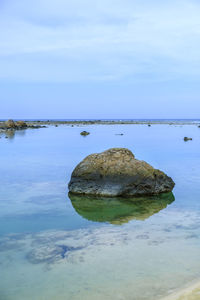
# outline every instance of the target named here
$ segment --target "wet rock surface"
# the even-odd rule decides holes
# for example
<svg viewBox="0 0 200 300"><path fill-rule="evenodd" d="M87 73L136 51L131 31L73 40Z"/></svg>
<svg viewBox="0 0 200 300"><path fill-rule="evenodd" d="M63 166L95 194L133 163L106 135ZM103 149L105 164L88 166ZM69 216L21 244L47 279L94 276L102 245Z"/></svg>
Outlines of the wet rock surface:
<svg viewBox="0 0 200 300"><path fill-rule="evenodd" d="M81 162L77 165L73 172L68 186L71 193L79 194L103 196L107 196L111 197L118 196L128 197L132 196L153 195L162 193L171 192L175 184L171 178L161 171L154 168L146 162L137 160L131 151L125 148L112 148L101 153L89 155Z"/></svg>

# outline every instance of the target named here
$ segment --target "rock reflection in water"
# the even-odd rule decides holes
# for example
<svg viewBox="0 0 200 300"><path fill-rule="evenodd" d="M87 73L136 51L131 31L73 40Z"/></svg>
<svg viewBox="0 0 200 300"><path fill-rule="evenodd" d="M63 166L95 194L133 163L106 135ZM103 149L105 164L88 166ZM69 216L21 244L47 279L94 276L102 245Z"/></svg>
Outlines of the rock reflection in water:
<svg viewBox="0 0 200 300"><path fill-rule="evenodd" d="M131 220L144 220L157 213L161 210L165 208L175 200L173 193L168 193L154 196L135 198L123 198L119 197L115 198L106 198L87 196L84 195L82 196L69 193L69 197L74 208L78 214L87 219L91 221L98 222L108 222L112 224L120 225L124 223L127 223Z"/></svg>
<svg viewBox="0 0 200 300"><path fill-rule="evenodd" d="M13 129L10 129L6 130L0 130L0 137L5 137L11 140L15 138L16 135L20 136L24 136L26 134L25 130L17 130L17 131Z"/></svg>

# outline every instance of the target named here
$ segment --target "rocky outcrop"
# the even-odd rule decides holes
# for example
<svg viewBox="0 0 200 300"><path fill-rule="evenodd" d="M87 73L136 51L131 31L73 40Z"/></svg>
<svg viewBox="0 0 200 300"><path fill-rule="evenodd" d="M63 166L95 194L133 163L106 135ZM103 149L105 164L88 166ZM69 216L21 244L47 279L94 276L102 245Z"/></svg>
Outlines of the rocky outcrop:
<svg viewBox="0 0 200 300"><path fill-rule="evenodd" d="M22 121L18 121L14 122L14 121L10 119L11 120L8 120L0 124L1 129L7 129L5 130L11 129L15 130L19 129L23 129L28 127L26 123L27 122Z"/></svg>
<svg viewBox="0 0 200 300"><path fill-rule="evenodd" d="M47 126L34 125L31 123L27 123L23 121L16 121L16 122L12 120L7 120L9 121L1 122L0 123L0 129L3 130L18 130L30 128L35 129L39 128L43 128Z"/></svg>
<svg viewBox="0 0 200 300"><path fill-rule="evenodd" d="M160 170L155 169L147 163L136 159L131 151L125 148L113 148L98 154L93 154L88 156L81 162L77 166L73 172L68 186L71 193L79 194L103 196L123 196L128 197L146 195L154 195L172 191L174 184L173 180Z"/></svg>
<svg viewBox="0 0 200 300"><path fill-rule="evenodd" d="M10 119L11 120L8 120L6 121L4 126L6 127L4 128L11 129L15 129L17 127L14 121Z"/></svg>
<svg viewBox="0 0 200 300"><path fill-rule="evenodd" d="M18 121L15 123L18 128L27 128L28 127L26 123L23 121Z"/></svg>

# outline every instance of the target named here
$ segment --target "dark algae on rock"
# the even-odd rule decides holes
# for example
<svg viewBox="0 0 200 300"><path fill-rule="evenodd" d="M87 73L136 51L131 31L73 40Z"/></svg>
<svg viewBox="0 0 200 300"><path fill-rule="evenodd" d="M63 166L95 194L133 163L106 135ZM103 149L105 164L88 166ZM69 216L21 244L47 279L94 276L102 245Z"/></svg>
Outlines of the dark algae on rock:
<svg viewBox="0 0 200 300"><path fill-rule="evenodd" d="M156 194L171 192L175 184L172 179L163 172L157 169L155 169L147 163L136 159L131 151L125 148L112 148L101 153L88 155L84 160L80 162L74 170L71 176L71 179L68 186L71 193L79 194L103 196L113 197L120 196L126 197L148 195L158 195Z"/></svg>

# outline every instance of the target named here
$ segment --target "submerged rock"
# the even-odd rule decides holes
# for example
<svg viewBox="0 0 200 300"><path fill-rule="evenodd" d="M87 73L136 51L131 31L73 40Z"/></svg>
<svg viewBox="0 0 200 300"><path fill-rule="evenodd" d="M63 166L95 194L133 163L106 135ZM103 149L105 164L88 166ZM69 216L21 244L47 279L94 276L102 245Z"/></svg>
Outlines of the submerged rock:
<svg viewBox="0 0 200 300"><path fill-rule="evenodd" d="M89 135L90 133L86 131L82 131L80 134L80 135L85 136Z"/></svg>
<svg viewBox="0 0 200 300"><path fill-rule="evenodd" d="M175 200L174 196L171 192L159 195L125 199L121 197L114 197L110 198L106 197L97 197L82 195L78 195L69 193L69 197L74 208L79 215L88 220L96 222L108 222L113 224L120 225L128 222L133 219L138 220L144 220L157 213L161 210L165 208Z"/></svg>
<svg viewBox="0 0 200 300"><path fill-rule="evenodd" d="M131 151L125 148L113 148L98 154L92 154L88 156L81 162L76 167L73 172L68 186L71 193L81 194L103 196L123 196L127 197L145 195L153 195L172 191L174 184L173 180L164 173L154 168L146 162L137 160Z"/></svg>
<svg viewBox="0 0 200 300"><path fill-rule="evenodd" d="M79 250L82 248L80 247L72 247L65 244L59 245L54 244L50 243L46 243L48 244L37 245L39 246L32 249L27 255L26 257L30 263L34 264L45 263L51 264L54 263L59 262L60 260L68 258L67 257L68 253Z"/></svg>
<svg viewBox="0 0 200 300"><path fill-rule="evenodd" d="M188 141L193 139L192 138L186 137L184 137L184 141Z"/></svg>
<svg viewBox="0 0 200 300"><path fill-rule="evenodd" d="M35 264L47 262L48 263L52 263L59 260L64 258L65 254L67 251L68 250L66 246L62 245L42 245L42 246L37 248L33 250L28 253L27 258L31 263Z"/></svg>

